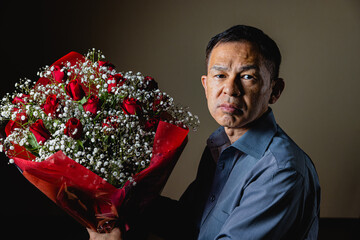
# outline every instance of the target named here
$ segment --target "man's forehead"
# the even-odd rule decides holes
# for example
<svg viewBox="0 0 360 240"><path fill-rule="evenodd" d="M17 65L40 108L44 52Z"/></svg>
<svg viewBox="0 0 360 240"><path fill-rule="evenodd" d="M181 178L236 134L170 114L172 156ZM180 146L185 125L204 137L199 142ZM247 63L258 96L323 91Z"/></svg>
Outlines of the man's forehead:
<svg viewBox="0 0 360 240"><path fill-rule="evenodd" d="M210 55L209 64L209 69L211 69L214 65L216 69L217 68L222 67L226 67L231 68L233 64L240 65L260 65L260 56L259 52L256 47L252 44L248 42L228 42L226 43L222 43L216 46L213 50Z"/></svg>

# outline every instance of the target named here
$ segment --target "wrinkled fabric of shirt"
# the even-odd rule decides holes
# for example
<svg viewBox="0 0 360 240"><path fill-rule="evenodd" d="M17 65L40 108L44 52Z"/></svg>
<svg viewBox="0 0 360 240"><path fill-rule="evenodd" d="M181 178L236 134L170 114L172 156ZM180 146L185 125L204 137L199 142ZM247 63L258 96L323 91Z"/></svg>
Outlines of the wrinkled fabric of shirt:
<svg viewBox="0 0 360 240"><path fill-rule="evenodd" d="M254 122L249 130L235 142L231 144L225 132L223 127L218 128L209 138L200 162L196 178L177 202L161 196L151 214L155 224L161 230L154 230L167 239L197 239L202 240L249 239L317 239L320 202L320 189L319 180L314 165L310 159L290 138L276 123L272 110L270 109L264 115Z"/></svg>

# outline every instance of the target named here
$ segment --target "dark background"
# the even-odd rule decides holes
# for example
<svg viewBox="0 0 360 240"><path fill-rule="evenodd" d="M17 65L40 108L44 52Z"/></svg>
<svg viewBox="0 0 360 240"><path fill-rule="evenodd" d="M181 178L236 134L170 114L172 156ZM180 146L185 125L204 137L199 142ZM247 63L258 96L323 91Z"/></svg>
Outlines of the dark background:
<svg viewBox="0 0 360 240"><path fill-rule="evenodd" d="M86 37L90 32L90 25L75 21L78 11L91 11L92 4L76 3L76 1L48 6L47 1L1 1L0 6L1 29L0 64L2 73L1 77L0 96L13 91L15 82L22 78L37 79L36 73L40 67L50 64L73 49L77 49L80 52L86 52L91 46L90 38ZM2 152L0 158L0 216L3 223L1 227L3 235L0 239L89 239L85 229L60 209L50 200L24 178L14 165L7 165L8 160Z"/></svg>
<svg viewBox="0 0 360 240"><path fill-rule="evenodd" d="M82 53L93 47L106 50L105 54L119 67L129 70L135 68L153 74L160 79L159 83L172 95L186 105L194 105L195 113L200 112L200 119L209 118L201 109L206 109L204 103L197 103L197 98L189 95L197 96L202 91L199 78L203 70L203 51L207 41L214 34L232 25L241 23L250 24L257 24L271 32L269 25L274 25L275 38L281 39L281 31L288 31L283 27L279 30L277 23L264 23L256 18L246 21L237 19L234 13L241 15L241 9L233 9L225 23L212 19L206 13L206 1L193 7L192 1L178 1L175 7L169 4L153 4L149 1L65 1L0 1L1 30L0 61L1 79L0 96L13 91L15 82L24 77L36 80L36 71L43 66L48 65L72 50ZM2 233L7 235L3 239L89 239L86 230L60 209L24 178L15 166L7 164L7 159L2 152L0 158L0 201L2 225ZM329 173L325 167L325 159L318 158L314 161L317 166L325 195L323 201L322 218L320 224L320 239L359 239L359 212L352 214L351 206L344 200L334 201L338 198L357 199L359 195L357 178L349 179L356 186L343 194L335 194L337 185L333 183L334 175ZM189 174L182 183L183 173L190 167L196 170L197 162L191 163L184 160L186 164L178 166L164 193L175 198L181 194L194 175ZM202 122L203 129L199 131L203 139L214 129L214 123ZM193 75L198 78L194 89L190 88L195 80L187 80L180 88L171 86L184 78ZM191 57L191 61L182 62L181 68L175 68L174 65L179 65L177 58L187 59L189 53L200 57ZM190 32L191 25L189 17L203 27ZM277 110L280 116L288 113L287 105L280 105ZM218 11L213 14L215 19L222 11L222 7L210 5L209 9ZM203 140L200 145L189 142L189 149L203 149ZM311 146L306 145L307 140L298 135L298 139L311 152ZM353 1L343 1L357 8L360 16L360 6ZM288 129L296 135L296 126L287 125ZM326 0L322 6L318 4L317 8L326 11ZM298 15L298 21L302 21L305 15ZM293 63L285 62L289 69ZM284 68L283 74L291 75ZM285 54L287 46L282 43ZM178 6L185 11L175 10ZM312 155L322 156L315 151ZM169 17L161 19L162 14ZM275 1L281 7L281 1ZM288 15L297 14L291 11ZM282 11L286 11L286 7L282 7ZM125 61L121 56L127 56ZM195 153L197 159L200 153ZM198 9L202 10L198 16ZM269 11L269 15L276 13ZM127 24L133 28L126 28ZM166 69L170 73L163 73ZM191 138L199 140L197 136ZM350 93L341 93L345 96ZM265 6L261 11L266 11ZM158 49L153 49L154 44ZM201 19L202 16L209 19ZM286 22L285 18L280 22ZM354 159L357 163L360 159ZM224 10L232 9L228 7Z"/></svg>

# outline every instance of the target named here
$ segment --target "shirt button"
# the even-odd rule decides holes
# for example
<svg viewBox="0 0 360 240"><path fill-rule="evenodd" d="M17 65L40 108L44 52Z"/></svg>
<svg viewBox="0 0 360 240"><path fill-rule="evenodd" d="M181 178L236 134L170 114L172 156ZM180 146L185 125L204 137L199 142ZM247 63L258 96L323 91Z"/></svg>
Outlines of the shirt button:
<svg viewBox="0 0 360 240"><path fill-rule="evenodd" d="M215 196L213 195L210 197L210 201L213 202L215 201Z"/></svg>

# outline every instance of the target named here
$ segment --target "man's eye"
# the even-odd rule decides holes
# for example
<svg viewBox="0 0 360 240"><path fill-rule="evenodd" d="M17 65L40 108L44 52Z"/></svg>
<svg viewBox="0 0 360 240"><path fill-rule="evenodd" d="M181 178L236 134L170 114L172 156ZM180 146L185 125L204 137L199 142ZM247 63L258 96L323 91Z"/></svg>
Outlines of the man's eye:
<svg viewBox="0 0 360 240"><path fill-rule="evenodd" d="M251 75L246 74L246 75L241 76L241 78L247 80L251 80L255 78Z"/></svg>
<svg viewBox="0 0 360 240"><path fill-rule="evenodd" d="M223 74L218 74L214 76L217 78L223 78L227 77Z"/></svg>

